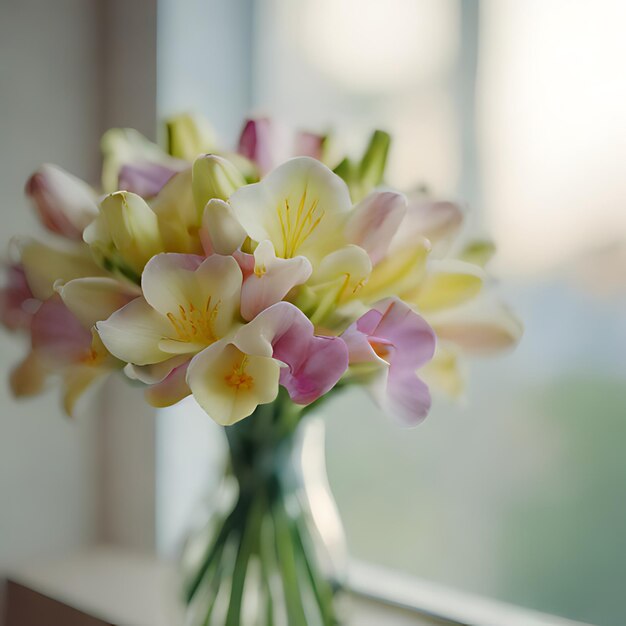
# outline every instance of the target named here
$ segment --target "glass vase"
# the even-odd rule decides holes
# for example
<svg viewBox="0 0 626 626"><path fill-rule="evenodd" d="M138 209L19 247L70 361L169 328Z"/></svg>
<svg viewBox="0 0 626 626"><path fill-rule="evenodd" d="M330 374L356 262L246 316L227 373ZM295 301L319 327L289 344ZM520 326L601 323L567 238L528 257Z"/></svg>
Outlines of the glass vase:
<svg viewBox="0 0 626 626"><path fill-rule="evenodd" d="M323 422L291 403L285 393L273 403L259 406L253 415L225 429L229 453L226 474L208 526L191 541L188 549L193 565L187 567L185 593L188 606L186 623L190 626L237 626L241 625L286 626L327 626L341 624L339 598L346 569L346 552L342 527L326 478Z"/></svg>

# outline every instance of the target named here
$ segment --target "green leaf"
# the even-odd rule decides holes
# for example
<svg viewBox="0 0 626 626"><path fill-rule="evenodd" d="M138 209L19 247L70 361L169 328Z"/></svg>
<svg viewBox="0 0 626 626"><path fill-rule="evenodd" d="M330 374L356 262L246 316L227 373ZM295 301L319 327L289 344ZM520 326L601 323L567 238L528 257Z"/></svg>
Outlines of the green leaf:
<svg viewBox="0 0 626 626"><path fill-rule="evenodd" d="M494 243L488 240L475 240L468 243L460 254L459 258L464 261L483 267L489 262L495 253L496 249Z"/></svg>

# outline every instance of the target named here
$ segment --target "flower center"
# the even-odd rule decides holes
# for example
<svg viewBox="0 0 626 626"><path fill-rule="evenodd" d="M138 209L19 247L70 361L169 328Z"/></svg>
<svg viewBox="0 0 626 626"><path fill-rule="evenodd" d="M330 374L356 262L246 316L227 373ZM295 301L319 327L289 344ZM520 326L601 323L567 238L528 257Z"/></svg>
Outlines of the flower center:
<svg viewBox="0 0 626 626"><path fill-rule="evenodd" d="M250 390L253 386L254 381L253 377L246 373L247 359L245 355L239 363L234 365L232 371L224 377L228 386L235 388L237 390Z"/></svg>
<svg viewBox="0 0 626 626"><path fill-rule="evenodd" d="M209 296L204 307L201 309L196 308L193 303L189 303L187 307L179 305L178 314L168 313L167 316L175 331L178 339L184 342L200 342L208 345L214 343L218 338L215 333L214 328L214 322L219 310L220 300L212 306L211 301L211 296Z"/></svg>
<svg viewBox="0 0 626 626"><path fill-rule="evenodd" d="M382 343L378 341L370 339L369 341L370 345L377 356L386 361L388 361L388 357L390 353L390 347L388 344Z"/></svg>
<svg viewBox="0 0 626 626"><path fill-rule="evenodd" d="M324 216L325 212L318 207L318 200L316 199L311 202L307 202L307 190L305 189L302 195L296 212L290 206L288 199L285 199L284 205L279 204L277 207L277 213L280 225L283 248L283 258L291 258L295 256L298 250L306 240L315 230Z"/></svg>

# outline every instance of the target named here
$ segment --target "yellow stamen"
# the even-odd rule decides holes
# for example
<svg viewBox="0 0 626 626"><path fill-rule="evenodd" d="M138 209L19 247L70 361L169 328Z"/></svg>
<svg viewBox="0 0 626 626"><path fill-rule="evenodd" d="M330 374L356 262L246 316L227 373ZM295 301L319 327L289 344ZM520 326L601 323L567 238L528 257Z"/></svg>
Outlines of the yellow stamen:
<svg viewBox="0 0 626 626"><path fill-rule="evenodd" d="M234 365L232 371L226 375L224 379L228 386L235 388L237 391L242 390L249 390L253 388L254 378L245 372L248 360L247 356L244 356L240 363Z"/></svg>
<svg viewBox="0 0 626 626"><path fill-rule="evenodd" d="M177 316L171 312L166 315L175 330L178 340L185 342L197 342L204 343L208 345L214 343L218 338L215 333L214 328L214 322L219 310L220 301L211 306L211 296L209 296L206 302L203 310L198 310L193 303L189 303L186 308L180 304Z"/></svg>
<svg viewBox="0 0 626 626"><path fill-rule="evenodd" d="M291 258L295 256L298 250L315 230L320 223L324 216L325 212L318 209L318 200L316 199L307 204L307 189L305 188L299 202L295 217L292 211L288 199L285 199L284 205L279 204L276 209L281 231L283 247L283 258Z"/></svg>

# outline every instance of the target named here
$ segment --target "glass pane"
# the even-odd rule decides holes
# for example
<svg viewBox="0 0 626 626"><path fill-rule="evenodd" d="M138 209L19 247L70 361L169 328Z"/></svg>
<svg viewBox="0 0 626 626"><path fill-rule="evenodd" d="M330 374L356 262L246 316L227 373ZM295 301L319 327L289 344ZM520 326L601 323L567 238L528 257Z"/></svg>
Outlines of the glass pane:
<svg viewBox="0 0 626 626"><path fill-rule="evenodd" d="M341 147L357 151L372 128L381 127L394 134L389 182L405 189L426 182L437 194L465 199L471 204L473 232L492 233L501 251L492 267L526 326L525 337L515 354L490 361L472 362L465 400L457 404L438 396L431 416L417 430L401 430L360 392L346 394L327 407L329 467L353 554L443 583L553 613L600 624L622 624L622 591L626 573L626 469L621 444L626 434L625 356L626 254L626 185L622 170L626 155L626 81L621 67L626 48L620 29L626 18L623 2L482 2L479 15L476 2L395 0L359 0L293 2L273 0L258 15L254 96L257 110L312 129L336 128ZM471 55L478 47L478 79L474 86Z"/></svg>

